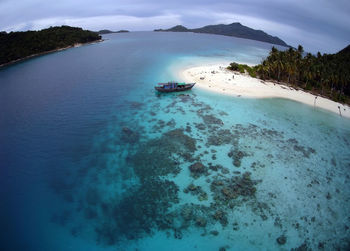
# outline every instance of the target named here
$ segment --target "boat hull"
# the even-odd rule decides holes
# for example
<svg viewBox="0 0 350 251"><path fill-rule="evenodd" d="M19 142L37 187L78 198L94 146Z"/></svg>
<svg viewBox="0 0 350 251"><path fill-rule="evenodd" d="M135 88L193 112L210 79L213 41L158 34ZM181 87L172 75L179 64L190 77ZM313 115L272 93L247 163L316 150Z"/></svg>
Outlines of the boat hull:
<svg viewBox="0 0 350 251"><path fill-rule="evenodd" d="M192 84L187 84L183 86L178 86L175 88L165 88L161 86L156 86L155 89L160 92L167 92L165 93L172 92L180 92L189 90L196 84L194 83L190 83Z"/></svg>

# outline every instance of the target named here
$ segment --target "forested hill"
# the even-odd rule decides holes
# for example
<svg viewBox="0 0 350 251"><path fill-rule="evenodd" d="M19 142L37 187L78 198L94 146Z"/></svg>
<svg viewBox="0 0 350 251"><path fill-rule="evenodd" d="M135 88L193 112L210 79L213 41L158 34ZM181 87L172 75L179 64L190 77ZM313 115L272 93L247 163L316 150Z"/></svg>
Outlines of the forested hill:
<svg viewBox="0 0 350 251"><path fill-rule="evenodd" d="M337 53L338 57L340 55L341 56L345 56L349 57L350 55L350 45L349 45Z"/></svg>
<svg viewBox="0 0 350 251"><path fill-rule="evenodd" d="M243 25L239 23L234 23L226 25L224 24L214 25L210 25L199 28L193 29L187 29L186 27L179 25L173 27L169 29L164 30L160 29L154 31L161 31L182 32L187 32L204 33L221 35L238 37L248 39L260 41L284 46L289 46L285 42L276 36L272 36L260 30L255 30L249 27Z"/></svg>
<svg viewBox="0 0 350 251"><path fill-rule="evenodd" d="M127 33L130 31L126 30L113 31L106 29L102 30L101 30L97 32L97 33L101 35L113 33Z"/></svg>
<svg viewBox="0 0 350 251"><path fill-rule="evenodd" d="M94 32L75 27L65 26L59 27L52 27L38 31L14 32L7 33L5 32L0 32L0 65L8 63L31 56L75 45L75 44L93 42L101 39L101 36Z"/></svg>

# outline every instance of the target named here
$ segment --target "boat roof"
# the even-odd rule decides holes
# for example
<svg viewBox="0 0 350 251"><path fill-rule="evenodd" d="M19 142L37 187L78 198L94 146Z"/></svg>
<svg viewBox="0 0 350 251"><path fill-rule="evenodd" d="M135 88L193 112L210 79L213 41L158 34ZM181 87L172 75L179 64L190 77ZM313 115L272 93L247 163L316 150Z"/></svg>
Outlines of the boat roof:
<svg viewBox="0 0 350 251"><path fill-rule="evenodd" d="M181 86L182 85L186 85L186 83L185 82L179 83L173 82L170 82L166 83L158 83L158 85L165 85L176 84Z"/></svg>

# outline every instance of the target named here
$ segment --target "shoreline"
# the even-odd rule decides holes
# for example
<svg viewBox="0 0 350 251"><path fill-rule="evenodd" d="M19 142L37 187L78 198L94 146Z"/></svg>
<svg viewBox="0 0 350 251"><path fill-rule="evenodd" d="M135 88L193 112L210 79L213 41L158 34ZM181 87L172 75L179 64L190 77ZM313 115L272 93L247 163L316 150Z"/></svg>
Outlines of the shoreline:
<svg viewBox="0 0 350 251"><path fill-rule="evenodd" d="M27 56L23 58L18 59L13 61L7 62L9 63L0 64L0 69L7 66L23 61L28 59L44 55L48 54L65 50L72 48L80 47L80 46L102 42L105 40L103 39L99 39L101 40L97 40L85 43L76 43L76 44L65 47L52 50L38 53Z"/></svg>
<svg viewBox="0 0 350 251"><path fill-rule="evenodd" d="M295 101L332 112L345 117L350 118L350 107L348 106L317 95L312 94L302 90L298 90L282 83L276 83L269 81L265 81L251 77L247 74L243 74L226 69L227 65L220 63L222 64L210 65L206 65L182 69L178 74L180 78L187 82L196 82L196 87L206 90L230 96L248 98L282 98Z"/></svg>

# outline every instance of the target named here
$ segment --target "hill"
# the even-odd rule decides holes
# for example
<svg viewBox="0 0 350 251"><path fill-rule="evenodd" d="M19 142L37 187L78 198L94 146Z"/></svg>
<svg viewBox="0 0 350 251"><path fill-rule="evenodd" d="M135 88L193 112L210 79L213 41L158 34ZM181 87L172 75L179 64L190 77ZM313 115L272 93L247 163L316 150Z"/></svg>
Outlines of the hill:
<svg viewBox="0 0 350 251"><path fill-rule="evenodd" d="M101 30L96 33L100 34L104 34L117 33L126 33L130 31L126 30L113 31L105 29L103 30Z"/></svg>
<svg viewBox="0 0 350 251"><path fill-rule="evenodd" d="M153 31L162 31L177 32L188 32L192 31L190 30L185 27L181 25L176 25L178 26L175 26L169 29L164 30L162 29L157 29Z"/></svg>
<svg viewBox="0 0 350 251"><path fill-rule="evenodd" d="M350 52L350 45L349 45L343 49L336 54L336 55L341 56L348 56L349 58Z"/></svg>
<svg viewBox="0 0 350 251"><path fill-rule="evenodd" d="M270 43L283 46L289 46L285 42L276 36L272 36L260 30L255 30L239 23L233 23L227 25L223 24L215 25L210 25L199 28L189 29L181 25L178 25L166 30L161 29L153 30L156 31L181 32L187 32L204 33L229 36L237 37L254 40Z"/></svg>
<svg viewBox="0 0 350 251"><path fill-rule="evenodd" d="M29 57L73 46L77 44L82 44L100 40L102 38L97 33L80 28L67 26L63 26L59 27L52 27L38 31L14 32L7 33L2 31L0 34L0 66L9 63Z"/></svg>

